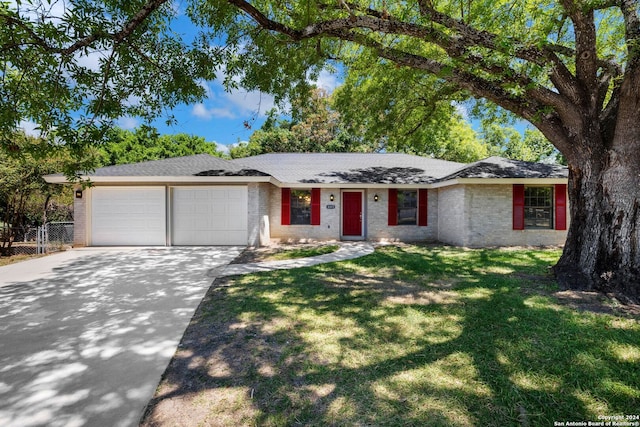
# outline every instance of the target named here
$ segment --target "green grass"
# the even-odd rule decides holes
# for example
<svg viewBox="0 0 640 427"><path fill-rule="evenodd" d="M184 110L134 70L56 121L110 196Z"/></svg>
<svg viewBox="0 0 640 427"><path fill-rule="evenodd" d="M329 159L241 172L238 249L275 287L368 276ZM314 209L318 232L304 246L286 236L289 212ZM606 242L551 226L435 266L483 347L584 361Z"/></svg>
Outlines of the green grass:
<svg viewBox="0 0 640 427"><path fill-rule="evenodd" d="M337 245L327 245L325 246L303 248L289 249L269 255L265 260L267 261L286 260L317 256L331 253L337 251L340 247Z"/></svg>
<svg viewBox="0 0 640 427"><path fill-rule="evenodd" d="M640 406L640 324L638 319L576 311L558 303L552 294L557 288L547 271L561 253L551 250L475 250L421 246L380 247L374 254L355 260L302 269L269 272L216 281L196 314L154 400L158 412L169 400L203 424L265 425L486 426L552 426L555 421L598 421L598 415L635 414Z"/></svg>

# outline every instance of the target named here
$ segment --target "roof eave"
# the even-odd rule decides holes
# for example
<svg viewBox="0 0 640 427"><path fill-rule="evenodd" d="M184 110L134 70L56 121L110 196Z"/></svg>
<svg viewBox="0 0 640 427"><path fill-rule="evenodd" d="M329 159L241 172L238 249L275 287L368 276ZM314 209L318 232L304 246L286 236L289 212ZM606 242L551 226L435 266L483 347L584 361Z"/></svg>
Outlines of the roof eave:
<svg viewBox="0 0 640 427"><path fill-rule="evenodd" d="M262 183L266 182L275 184L274 179L270 176L95 176L88 175L79 177L82 180L94 183L188 183L192 184L199 183ZM45 182L59 184L72 184L75 182L69 180L64 176L48 175L44 176Z"/></svg>
<svg viewBox="0 0 640 427"><path fill-rule="evenodd" d="M521 184L542 185L567 184L568 178L564 177L546 177L544 178L459 178L442 181L432 184L433 188L438 188L461 184L478 184L482 185L497 184Z"/></svg>

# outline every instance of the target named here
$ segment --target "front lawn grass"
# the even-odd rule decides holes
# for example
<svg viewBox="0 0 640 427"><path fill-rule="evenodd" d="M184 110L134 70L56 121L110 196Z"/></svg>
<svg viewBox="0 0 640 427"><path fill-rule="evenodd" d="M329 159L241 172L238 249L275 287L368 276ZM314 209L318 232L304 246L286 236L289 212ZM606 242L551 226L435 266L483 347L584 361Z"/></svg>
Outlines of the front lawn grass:
<svg viewBox="0 0 640 427"><path fill-rule="evenodd" d="M640 323L637 318L577 311L559 303L553 294L557 287L547 271L561 253L554 250L468 250L456 248L406 245L383 247L365 258L307 268L255 274L216 281L194 317L149 406L144 425L255 425L278 426L302 425L445 426L553 426L555 421L599 421L599 416L637 414L640 407Z"/></svg>

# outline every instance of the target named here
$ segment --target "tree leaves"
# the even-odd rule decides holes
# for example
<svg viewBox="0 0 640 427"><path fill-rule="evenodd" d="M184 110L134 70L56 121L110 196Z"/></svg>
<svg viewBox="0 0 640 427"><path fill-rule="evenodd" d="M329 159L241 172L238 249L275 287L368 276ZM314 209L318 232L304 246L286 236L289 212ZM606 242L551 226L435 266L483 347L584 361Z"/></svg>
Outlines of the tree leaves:
<svg viewBox="0 0 640 427"><path fill-rule="evenodd" d="M171 4L165 0L97 2L79 0L71 2L26 1L10 5L3 3L0 7L0 108L0 144L6 147L20 122L29 121L37 123L41 136L53 147L63 142L80 158L87 147L104 141L105 132L118 117L137 116L150 120L177 104L194 102L204 97L204 88L197 82L214 78L216 66L222 58L221 51L205 46L201 38L196 38L191 45L169 29L169 25L175 14Z"/></svg>

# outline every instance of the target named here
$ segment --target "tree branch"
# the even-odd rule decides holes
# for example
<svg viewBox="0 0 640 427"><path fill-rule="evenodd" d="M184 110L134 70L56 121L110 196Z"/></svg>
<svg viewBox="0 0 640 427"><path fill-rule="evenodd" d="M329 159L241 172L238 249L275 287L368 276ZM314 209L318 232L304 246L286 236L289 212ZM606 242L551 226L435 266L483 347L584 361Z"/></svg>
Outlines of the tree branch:
<svg viewBox="0 0 640 427"><path fill-rule="evenodd" d="M119 43L129 37L152 13L170 0L150 0L123 26L121 30L115 33L110 33L96 32L89 35L64 48L51 45L48 41L36 33L28 23L17 17L6 14L0 15L0 20L4 20L7 24L17 26L26 32L38 46L49 52L65 56L69 56L81 49L89 46L97 40L109 39Z"/></svg>
<svg viewBox="0 0 640 427"><path fill-rule="evenodd" d="M637 67L640 56L640 19L637 12L637 0L620 0L620 8L624 18L625 26L625 36L627 45L629 50L628 53L628 66L633 67Z"/></svg>

